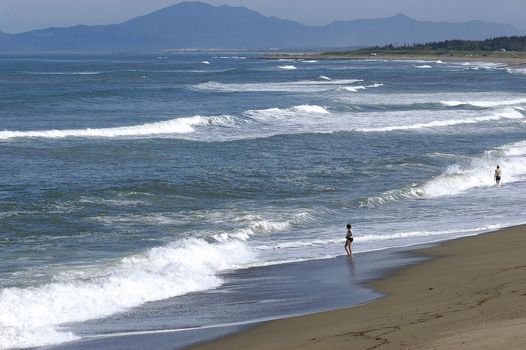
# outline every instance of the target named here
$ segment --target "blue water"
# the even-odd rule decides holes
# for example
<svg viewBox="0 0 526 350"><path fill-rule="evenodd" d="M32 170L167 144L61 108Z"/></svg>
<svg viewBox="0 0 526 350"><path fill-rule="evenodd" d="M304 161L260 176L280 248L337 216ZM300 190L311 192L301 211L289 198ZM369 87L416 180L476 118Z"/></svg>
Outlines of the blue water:
<svg viewBox="0 0 526 350"><path fill-rule="evenodd" d="M353 251L359 253L444 240L526 222L524 198L526 191L526 76L524 70L484 63L349 61L279 61L259 59L259 53L156 53L68 54L5 54L0 56L0 298L0 349L57 344L82 337L82 327L67 331L61 325L74 323L82 325L185 295L216 289L225 283L224 273L247 268L335 257L344 253L345 224L352 222L356 239ZM498 163L503 169L502 187L493 185L493 172Z"/></svg>

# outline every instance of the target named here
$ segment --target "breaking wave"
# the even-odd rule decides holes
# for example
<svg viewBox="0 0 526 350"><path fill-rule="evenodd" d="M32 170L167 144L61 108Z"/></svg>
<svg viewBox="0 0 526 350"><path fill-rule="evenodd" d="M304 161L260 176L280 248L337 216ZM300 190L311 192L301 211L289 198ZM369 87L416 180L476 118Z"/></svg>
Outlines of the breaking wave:
<svg viewBox="0 0 526 350"><path fill-rule="evenodd" d="M360 201L359 206L368 207L376 207L403 200L414 199L422 199L456 195L474 189L494 186L493 173L497 163L505 170L505 182L510 183L519 181L523 181L526 176L526 141L522 141L515 143L502 146L496 149L487 151L483 156L474 158L467 162L457 164L453 164L447 167L443 173L421 184L417 184L403 188L387 191L380 195L367 198Z"/></svg>
<svg viewBox="0 0 526 350"><path fill-rule="evenodd" d="M234 123L234 117L230 116L221 116L211 117L193 116L195 117L173 119L165 121L142 124L138 125L107 128L67 129L62 130L58 129L35 131L7 131L9 130L0 131L0 140L4 139L21 138L55 138L78 137L82 138L91 137L105 138L126 137L140 137L156 135L182 134L194 132L196 126L215 125L226 126Z"/></svg>
<svg viewBox="0 0 526 350"><path fill-rule="evenodd" d="M517 98L513 99L494 101L486 101L482 100L474 101L454 101L456 100L448 101L440 101L441 104L449 107L466 106L470 106L487 108L503 106L510 106L522 104L526 104L526 98Z"/></svg>
<svg viewBox="0 0 526 350"><path fill-rule="evenodd" d="M287 108L274 108L259 110L250 110L245 112L244 115L254 120L261 121L265 121L281 119L285 119L293 117L304 117L308 115L312 116L315 115L326 115L331 113L327 109L321 106L315 105L300 105Z"/></svg>
<svg viewBox="0 0 526 350"><path fill-rule="evenodd" d="M59 343L79 339L77 335L59 328L61 324L88 320L103 317L132 308L150 301L160 300L192 292L218 287L222 282L218 272L243 266L255 261L255 254L247 245L240 241L231 241L218 244L212 244L196 239L186 239L164 247L154 248L141 255L124 258L114 265L103 269L99 272L75 273L71 276L62 276L60 281L37 287L25 288L7 288L0 291L0 349L25 348Z"/></svg>
<svg viewBox="0 0 526 350"><path fill-rule="evenodd" d="M349 86L341 87L340 90L342 90L352 92L356 92L360 90L364 90L368 88L374 88L381 87L385 84L378 83L373 84L364 86L363 85L353 86Z"/></svg>
<svg viewBox="0 0 526 350"><path fill-rule="evenodd" d="M212 81L191 86L190 88L195 90L202 91L231 92L311 92L328 91L358 82L363 81L359 79L350 79L328 80L322 78L321 80L309 80L292 82L268 83L252 83L230 84L221 83Z"/></svg>
<svg viewBox="0 0 526 350"><path fill-rule="evenodd" d="M395 131L412 130L425 129L439 127L445 127L466 124L474 124L482 122L493 121L504 119L523 119L524 115L517 110L512 108L507 109L488 114L483 116L459 119L437 120L427 122L423 122L403 125L396 125L383 127L369 128L363 128L357 129L357 131L366 132L384 132Z"/></svg>
<svg viewBox="0 0 526 350"><path fill-rule="evenodd" d="M136 125L104 128L66 129L32 130L27 131L9 130L0 131L0 140L8 140L18 138L42 138L49 139L72 138L117 138L130 137L134 138L149 137L165 137L171 135L178 135L182 138L206 141L218 141L264 137L286 133L326 133L344 131L366 132L364 133L420 130L496 121L504 119L523 119L524 115L521 107L509 107L488 111L479 116L475 116L470 112L464 117L446 115L441 119L437 119L437 114L422 113L415 111L409 114L375 112L359 118L351 111L331 111L320 105L299 105L286 108L273 108L245 111L239 116L224 115L220 116L202 116L186 117ZM523 100L514 100L507 103L519 103ZM404 124L394 125L402 120L406 120Z"/></svg>

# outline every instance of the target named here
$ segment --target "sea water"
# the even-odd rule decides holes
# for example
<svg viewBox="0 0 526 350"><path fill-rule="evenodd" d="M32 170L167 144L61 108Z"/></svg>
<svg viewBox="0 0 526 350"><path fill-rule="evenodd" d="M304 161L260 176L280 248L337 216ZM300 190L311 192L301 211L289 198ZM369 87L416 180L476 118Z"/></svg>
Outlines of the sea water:
<svg viewBox="0 0 526 350"><path fill-rule="evenodd" d="M217 289L225 283L224 273L313 261L342 255L346 223L353 223L355 254L447 240L526 222L526 75L523 70L498 64L403 61L264 60L261 53L153 53L2 54L0 67L0 350L58 344L81 338L83 324L147 308L142 317L146 319L168 301L181 308L204 303L196 293ZM496 187L492 176L497 165L502 168L502 187ZM194 325L199 327L219 322L205 317ZM263 280L252 280L253 285L265 284Z"/></svg>

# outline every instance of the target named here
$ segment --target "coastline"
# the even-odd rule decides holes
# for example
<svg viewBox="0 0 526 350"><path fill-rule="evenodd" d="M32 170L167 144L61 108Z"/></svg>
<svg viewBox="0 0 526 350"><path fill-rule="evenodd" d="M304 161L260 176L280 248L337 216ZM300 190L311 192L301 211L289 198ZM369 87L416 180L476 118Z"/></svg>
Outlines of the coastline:
<svg viewBox="0 0 526 350"><path fill-rule="evenodd" d="M413 254L433 258L416 265L404 268L391 276L368 284L387 296L360 306L267 322L244 331L215 341L189 348L194 350L223 349L338 349L342 348L365 349L434 349L438 350L455 349L516 349L526 346L526 335L522 332L526 326L526 266L523 261L526 248L526 224L485 234L447 241L435 247L415 250Z"/></svg>
<svg viewBox="0 0 526 350"><path fill-rule="evenodd" d="M490 53L486 55L458 53L447 54L411 53L398 54L390 53L379 53L375 55L354 54L345 52L337 53L321 53L306 52L302 53L287 53L277 54L265 57L266 59L275 60L281 60L285 59L296 60L377 60L400 61L432 61L455 62L481 62L506 64L511 67L526 67L526 53L511 53L502 52Z"/></svg>

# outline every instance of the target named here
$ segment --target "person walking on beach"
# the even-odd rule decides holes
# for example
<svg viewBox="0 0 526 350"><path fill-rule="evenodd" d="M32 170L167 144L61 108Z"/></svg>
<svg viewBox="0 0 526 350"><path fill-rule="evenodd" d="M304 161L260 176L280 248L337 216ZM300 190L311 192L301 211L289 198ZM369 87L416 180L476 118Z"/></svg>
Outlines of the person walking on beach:
<svg viewBox="0 0 526 350"><path fill-rule="evenodd" d="M347 224L347 232L346 236L345 249L347 253L348 256L351 256L352 252L352 247L351 247L353 240L352 228L351 224Z"/></svg>
<svg viewBox="0 0 526 350"><path fill-rule="evenodd" d="M494 175L494 179L496 182L497 186L501 187L500 186L501 176L502 172L499 166L497 165Z"/></svg>

